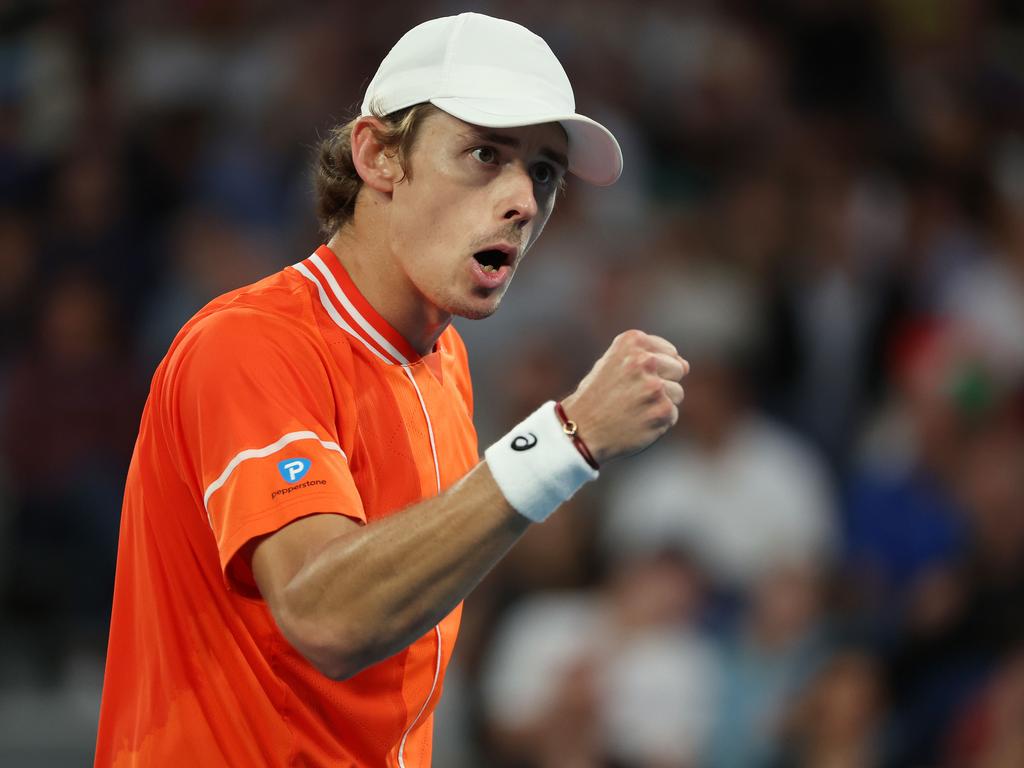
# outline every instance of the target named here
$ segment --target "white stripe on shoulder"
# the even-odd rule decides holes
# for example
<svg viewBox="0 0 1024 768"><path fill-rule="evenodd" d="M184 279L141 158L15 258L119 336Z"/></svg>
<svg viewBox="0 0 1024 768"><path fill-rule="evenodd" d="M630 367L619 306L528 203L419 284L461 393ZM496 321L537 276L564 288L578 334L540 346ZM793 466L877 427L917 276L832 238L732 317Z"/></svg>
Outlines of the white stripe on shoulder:
<svg viewBox="0 0 1024 768"><path fill-rule="evenodd" d="M262 458L271 455L290 443L302 440L315 440L328 450L337 451L347 462L348 458L337 442L321 440L317 434L311 431L297 431L286 434L271 444L258 448L244 450L235 455L229 462L220 476L209 485L204 494L204 506L209 517L208 503L211 496L226 483L233 471L243 462L249 459Z"/></svg>
<svg viewBox="0 0 1024 768"><path fill-rule="evenodd" d="M351 302L331 272L318 254L314 253L310 258L327 281L335 295L359 326L386 351L393 356L403 365L408 365L409 361L366 320Z"/></svg>
<svg viewBox="0 0 1024 768"><path fill-rule="evenodd" d="M371 352L386 363L394 365L395 361L388 358L370 344L347 323L330 301L323 286L314 274L302 262L292 265L295 269L316 285L321 303L336 325L358 340Z"/></svg>

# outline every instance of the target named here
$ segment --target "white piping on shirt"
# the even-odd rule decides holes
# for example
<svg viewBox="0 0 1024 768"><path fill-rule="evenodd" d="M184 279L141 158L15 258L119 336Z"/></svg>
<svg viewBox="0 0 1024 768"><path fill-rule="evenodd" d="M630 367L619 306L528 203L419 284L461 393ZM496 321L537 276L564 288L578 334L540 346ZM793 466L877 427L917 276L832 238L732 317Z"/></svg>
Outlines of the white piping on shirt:
<svg viewBox="0 0 1024 768"><path fill-rule="evenodd" d="M349 299L331 272L318 254L314 253L310 258L327 281L335 296L358 325L389 354L395 358L401 365L408 365L409 361L368 322Z"/></svg>
<svg viewBox="0 0 1024 768"><path fill-rule="evenodd" d="M313 273L302 262L291 265L304 276L316 285L321 303L335 324L362 343L371 353L389 365L394 365L395 361L387 357L374 347L347 323L330 301L323 286Z"/></svg>
<svg viewBox="0 0 1024 768"><path fill-rule="evenodd" d="M428 435L434 464L437 493L440 494L441 490L439 475L439 467L435 444L435 440L431 422L423 397L412 372L408 366L403 366L404 371L411 382L415 390L425 418L428 431Z"/></svg>
<svg viewBox="0 0 1024 768"><path fill-rule="evenodd" d="M401 364L417 395L426 422L434 467L437 493L441 491L439 468L435 439L429 414L424 399L409 365L409 361L368 322L350 301L337 281L318 254L314 254L309 258L326 281L337 299L359 326L390 355ZM292 266L316 285L321 303L335 324L357 339L376 356L388 363L394 364L345 320L330 301L322 283L305 264L300 262ZM402 736L398 751L398 763L400 768L405 768L404 750L409 736L423 715L437 687L439 679L443 647L440 626L436 624L434 628L437 642L437 649L434 676L430 690L419 711Z"/></svg>
<svg viewBox="0 0 1024 768"><path fill-rule="evenodd" d="M440 668L442 657L442 636L439 624L434 627L437 641L437 650L434 677L430 690L419 711L403 734L398 751L398 760L399 768L406 768L404 757L405 746L409 736L423 715L436 689L439 678ZM408 366L403 366L404 371L412 384L419 400L426 421L434 465L437 493L441 492L438 461L434 436L431 421L423 397L412 372Z"/></svg>
<svg viewBox="0 0 1024 768"><path fill-rule="evenodd" d="M232 458L219 477L208 486L204 494L204 505L212 528L212 519L209 512L208 503L211 495L225 484L234 470L243 462L249 459L266 457L276 452L289 443L301 440L316 440L326 449L336 451L348 462L348 457L337 443L320 439L313 431L295 431L284 435L272 443L260 448L248 449L241 451Z"/></svg>
<svg viewBox="0 0 1024 768"><path fill-rule="evenodd" d="M433 694L436 689L439 677L442 653L442 638L439 624L434 627L437 640L437 651L434 676L430 690L419 711L414 719L403 735L400 744L398 752L398 762L400 768L406 768L404 757L404 751L407 740L411 732L422 716Z"/></svg>

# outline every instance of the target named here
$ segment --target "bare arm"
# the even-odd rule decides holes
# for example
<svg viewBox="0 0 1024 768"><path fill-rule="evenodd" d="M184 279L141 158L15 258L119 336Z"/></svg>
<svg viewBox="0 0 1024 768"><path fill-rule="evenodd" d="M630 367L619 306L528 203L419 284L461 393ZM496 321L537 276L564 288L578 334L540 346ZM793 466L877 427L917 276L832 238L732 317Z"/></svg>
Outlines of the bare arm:
<svg viewBox="0 0 1024 768"><path fill-rule="evenodd" d="M345 678L411 644L455 607L526 530L530 523L507 503L484 463L479 465L446 492L365 527L338 515L317 515L299 520L259 543L252 556L255 580L286 638L322 672L335 679Z"/></svg>
<svg viewBox="0 0 1024 768"><path fill-rule="evenodd" d="M446 492L365 527L338 515L315 515L295 522L261 541L254 550L252 561L254 579L285 637L325 675L342 680L410 645L455 607L520 537L531 523L509 505L484 462L480 464ZM677 420L682 391L679 381L689 368L667 341L636 332L620 335L573 395L565 400L566 411L576 422L600 462L632 453L653 442Z"/></svg>

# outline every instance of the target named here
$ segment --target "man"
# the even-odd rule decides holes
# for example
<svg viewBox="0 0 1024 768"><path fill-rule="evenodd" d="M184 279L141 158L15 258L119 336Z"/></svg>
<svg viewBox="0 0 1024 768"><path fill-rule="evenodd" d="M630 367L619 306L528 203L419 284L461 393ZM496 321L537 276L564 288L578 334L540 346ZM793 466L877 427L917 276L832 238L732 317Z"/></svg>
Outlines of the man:
<svg viewBox="0 0 1024 768"><path fill-rule="evenodd" d="M261 766L266 765L429 766L432 715L457 632L461 600L520 536L596 475L599 463L643 449L676 422L686 365L669 342L634 331L619 336L572 396L540 408L478 459L465 348L449 323L454 314L477 319L493 314L522 256L543 229L566 171L607 185L622 169L618 145L607 130L575 112L569 81L544 41L517 25L472 13L424 23L399 40L368 87L361 116L324 141L318 171L319 211L330 242L291 268L213 301L183 327L154 377L127 483L96 762L101 765Z"/></svg>

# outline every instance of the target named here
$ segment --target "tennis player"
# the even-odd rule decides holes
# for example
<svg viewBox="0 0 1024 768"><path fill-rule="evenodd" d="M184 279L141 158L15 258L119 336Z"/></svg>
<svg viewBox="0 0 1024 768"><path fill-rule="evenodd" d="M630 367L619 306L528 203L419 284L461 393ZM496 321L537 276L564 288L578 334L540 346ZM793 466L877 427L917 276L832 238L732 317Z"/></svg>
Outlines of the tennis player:
<svg viewBox="0 0 1024 768"><path fill-rule="evenodd" d="M321 147L317 172L318 208L329 241L303 261L215 300L184 325L155 374L127 480L96 759L101 766L430 766L432 717L458 629L462 600L530 525L541 522L610 460L644 449L676 422L687 364L668 341L633 330L618 336L571 396L541 406L479 457L465 348L450 322L453 316L484 318L495 311L523 255L541 233L567 172L600 186L615 182L623 165L618 144L606 128L576 113L570 81L544 41L519 25L475 13L424 22L399 39L368 86L360 117L332 132Z"/></svg>

